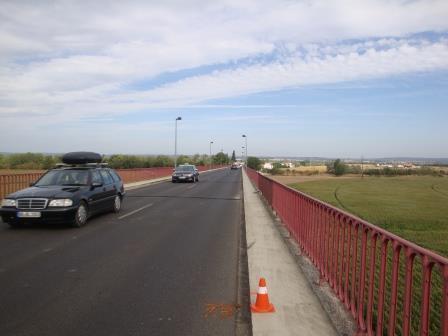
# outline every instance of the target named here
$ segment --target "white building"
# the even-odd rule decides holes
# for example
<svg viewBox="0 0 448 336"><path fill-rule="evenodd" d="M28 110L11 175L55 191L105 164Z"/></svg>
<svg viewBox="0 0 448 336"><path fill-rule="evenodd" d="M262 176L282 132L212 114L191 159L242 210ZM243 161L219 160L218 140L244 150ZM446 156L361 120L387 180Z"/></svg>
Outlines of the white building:
<svg viewBox="0 0 448 336"><path fill-rule="evenodd" d="M269 170L273 169L273 164L269 162L267 162L263 164L263 168Z"/></svg>

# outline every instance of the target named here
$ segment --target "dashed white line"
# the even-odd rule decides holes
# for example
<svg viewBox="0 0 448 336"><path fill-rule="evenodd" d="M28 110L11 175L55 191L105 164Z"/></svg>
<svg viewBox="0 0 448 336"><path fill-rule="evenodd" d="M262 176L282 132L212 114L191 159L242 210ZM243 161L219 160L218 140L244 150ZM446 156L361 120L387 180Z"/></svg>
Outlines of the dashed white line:
<svg viewBox="0 0 448 336"><path fill-rule="evenodd" d="M136 213L149 207L153 205L153 203L149 203L151 204L148 204L142 207L128 213L117 218L119 219L120 219L120 220Z"/></svg>

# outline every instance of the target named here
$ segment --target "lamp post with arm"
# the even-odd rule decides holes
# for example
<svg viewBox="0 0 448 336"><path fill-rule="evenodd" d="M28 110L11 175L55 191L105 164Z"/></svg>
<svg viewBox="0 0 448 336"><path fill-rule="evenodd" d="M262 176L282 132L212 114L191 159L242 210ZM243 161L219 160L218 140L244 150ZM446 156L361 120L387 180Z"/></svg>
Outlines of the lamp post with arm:
<svg viewBox="0 0 448 336"><path fill-rule="evenodd" d="M244 133L242 136L244 139L245 137L245 163L247 167L248 150L247 152L247 137Z"/></svg>
<svg viewBox="0 0 448 336"><path fill-rule="evenodd" d="M211 141L210 142L210 164L209 168L211 171L212 167L211 169L212 165L212 144L215 142Z"/></svg>
<svg viewBox="0 0 448 336"><path fill-rule="evenodd" d="M183 120L182 119L181 117L177 117L175 120L175 149L174 168L178 167L177 166L177 121Z"/></svg>

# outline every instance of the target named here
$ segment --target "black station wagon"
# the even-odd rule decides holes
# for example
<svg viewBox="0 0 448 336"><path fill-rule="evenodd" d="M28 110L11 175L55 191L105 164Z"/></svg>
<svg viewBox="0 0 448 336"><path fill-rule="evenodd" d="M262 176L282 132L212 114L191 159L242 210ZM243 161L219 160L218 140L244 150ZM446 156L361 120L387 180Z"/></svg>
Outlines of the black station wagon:
<svg viewBox="0 0 448 336"><path fill-rule="evenodd" d="M77 228L85 225L89 217L95 214L108 211L119 212L125 192L121 178L113 169L107 168L106 164L101 163L101 155L89 152L72 152L63 156L64 163L47 172L28 188L10 194L1 201L0 215L3 221L14 227L27 223L39 222L50 223L68 223Z"/></svg>

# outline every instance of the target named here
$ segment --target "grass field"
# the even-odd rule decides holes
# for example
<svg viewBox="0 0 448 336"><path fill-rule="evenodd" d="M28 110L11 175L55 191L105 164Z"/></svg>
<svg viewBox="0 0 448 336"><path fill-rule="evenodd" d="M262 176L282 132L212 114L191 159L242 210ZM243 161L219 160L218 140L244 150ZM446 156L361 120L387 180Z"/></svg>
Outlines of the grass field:
<svg viewBox="0 0 448 336"><path fill-rule="evenodd" d="M448 177L430 177L408 176L406 177L380 177L348 178L340 179L336 178L289 184L293 187L342 209L394 233L419 245L435 251L448 257Z"/></svg>

